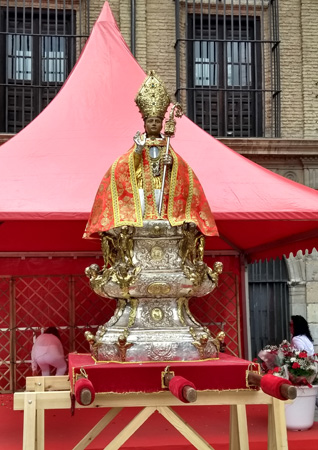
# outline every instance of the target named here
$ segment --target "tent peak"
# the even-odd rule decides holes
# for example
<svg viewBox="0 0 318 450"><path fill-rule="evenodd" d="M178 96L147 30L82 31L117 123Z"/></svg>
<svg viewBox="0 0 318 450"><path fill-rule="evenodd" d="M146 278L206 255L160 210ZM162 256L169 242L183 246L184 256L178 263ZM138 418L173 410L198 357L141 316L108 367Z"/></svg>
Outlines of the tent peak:
<svg viewBox="0 0 318 450"><path fill-rule="evenodd" d="M106 22L112 24L114 24L117 28L117 24L114 17L112 12L108 1L106 1L103 6L100 14L96 22L97 23L101 23Z"/></svg>

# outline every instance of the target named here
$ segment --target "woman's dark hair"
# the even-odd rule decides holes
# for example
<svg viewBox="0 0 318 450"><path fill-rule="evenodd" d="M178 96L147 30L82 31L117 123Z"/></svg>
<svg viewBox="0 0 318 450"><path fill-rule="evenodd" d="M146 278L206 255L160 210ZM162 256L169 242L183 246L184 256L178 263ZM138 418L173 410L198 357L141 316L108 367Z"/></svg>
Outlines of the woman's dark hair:
<svg viewBox="0 0 318 450"><path fill-rule="evenodd" d="M294 329L293 336L295 336L304 335L308 337L309 340L313 342L313 338L312 337L309 329L308 324L305 318L299 315L294 315L290 317L293 323L293 331Z"/></svg>
<svg viewBox="0 0 318 450"><path fill-rule="evenodd" d="M55 335L58 339L61 339L60 336L58 329L55 327L49 327L43 332L46 334L51 334Z"/></svg>

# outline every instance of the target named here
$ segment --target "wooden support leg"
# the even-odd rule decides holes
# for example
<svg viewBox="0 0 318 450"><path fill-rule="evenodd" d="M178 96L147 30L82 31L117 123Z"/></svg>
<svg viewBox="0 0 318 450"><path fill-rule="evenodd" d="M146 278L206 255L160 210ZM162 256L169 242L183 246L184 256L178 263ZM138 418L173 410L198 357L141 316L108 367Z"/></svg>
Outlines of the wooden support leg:
<svg viewBox="0 0 318 450"><path fill-rule="evenodd" d="M288 445L286 424L285 413L285 409L284 402L275 398L272 399L272 404L268 406L268 450L288 450Z"/></svg>
<svg viewBox="0 0 318 450"><path fill-rule="evenodd" d="M123 408L112 408L89 432L73 449L74 450L82 450L86 448L100 433L116 416L122 409Z"/></svg>
<svg viewBox="0 0 318 450"><path fill-rule="evenodd" d="M117 436L106 446L104 450L118 450L124 442L126 442L143 423L156 411L156 407L145 407Z"/></svg>
<svg viewBox="0 0 318 450"><path fill-rule="evenodd" d="M36 450L45 450L44 441L45 443L45 427L44 423L45 411L42 409L37 409L36 414Z"/></svg>
<svg viewBox="0 0 318 450"><path fill-rule="evenodd" d="M42 409L38 409L38 405L37 404L36 413L36 450L45 450L45 411ZM38 377L34 385L35 392L44 392L45 382L45 377Z"/></svg>
<svg viewBox="0 0 318 450"><path fill-rule="evenodd" d="M248 450L249 448L248 432L246 410L246 405L230 405L230 443L229 450Z"/></svg>
<svg viewBox="0 0 318 450"><path fill-rule="evenodd" d="M190 442L193 446L199 450L215 450L191 427L174 411L169 407L157 407L158 412L164 416L167 420L170 423Z"/></svg>
<svg viewBox="0 0 318 450"><path fill-rule="evenodd" d="M23 450L36 450L36 413L36 393L32 392L33 393L26 393L24 399L24 414L23 435Z"/></svg>

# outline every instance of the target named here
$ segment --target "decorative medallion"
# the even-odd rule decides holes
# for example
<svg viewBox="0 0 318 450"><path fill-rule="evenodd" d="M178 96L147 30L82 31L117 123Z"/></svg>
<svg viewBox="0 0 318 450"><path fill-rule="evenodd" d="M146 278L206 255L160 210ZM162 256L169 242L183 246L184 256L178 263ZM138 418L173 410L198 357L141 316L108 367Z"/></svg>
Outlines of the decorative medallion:
<svg viewBox="0 0 318 450"><path fill-rule="evenodd" d="M151 250L151 259L157 261L158 261L162 260L164 252L162 248L159 246L154 246Z"/></svg>
<svg viewBox="0 0 318 450"><path fill-rule="evenodd" d="M152 319L157 322L162 321L164 315L162 310L158 307L156 307L152 309L151 314Z"/></svg>
<svg viewBox="0 0 318 450"><path fill-rule="evenodd" d="M157 296L162 295L166 295L171 291L171 287L168 283L158 282L153 282L155 283L151 283L148 287L147 290L149 294Z"/></svg>
<svg viewBox="0 0 318 450"><path fill-rule="evenodd" d="M173 313L174 309L174 302L170 300L156 299L151 300L147 300L141 303L140 304L141 310L140 323L142 328L146 329L150 327L160 328L165 327L173 328L176 324ZM154 340L159 339L155 332L154 336Z"/></svg>

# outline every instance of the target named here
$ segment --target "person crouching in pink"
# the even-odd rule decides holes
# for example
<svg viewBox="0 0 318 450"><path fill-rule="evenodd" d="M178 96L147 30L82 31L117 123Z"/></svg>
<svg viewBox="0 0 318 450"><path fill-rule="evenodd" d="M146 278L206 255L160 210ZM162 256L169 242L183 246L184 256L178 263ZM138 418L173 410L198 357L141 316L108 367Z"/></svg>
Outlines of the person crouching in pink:
<svg viewBox="0 0 318 450"><path fill-rule="evenodd" d="M38 366L40 367L42 376L49 376L51 373L51 367L56 368L56 375L64 375L67 369L67 365L65 360L63 348L57 328L53 327L48 327L35 341L31 353L32 374L34 377L37 373Z"/></svg>

